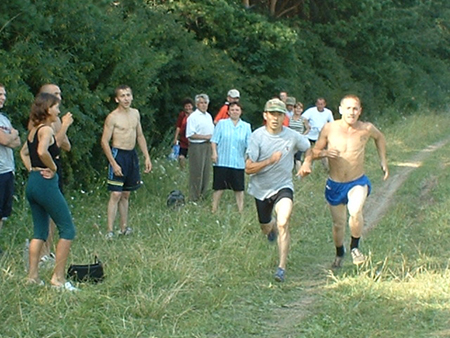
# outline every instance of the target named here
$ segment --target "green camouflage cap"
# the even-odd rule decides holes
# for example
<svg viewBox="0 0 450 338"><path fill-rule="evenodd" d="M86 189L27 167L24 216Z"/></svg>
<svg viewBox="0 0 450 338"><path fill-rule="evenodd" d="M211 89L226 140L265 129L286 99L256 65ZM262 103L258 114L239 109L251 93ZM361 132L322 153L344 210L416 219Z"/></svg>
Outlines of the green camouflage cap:
<svg viewBox="0 0 450 338"><path fill-rule="evenodd" d="M286 101L286 105L290 105L294 106L296 104L296 100L295 97L287 97Z"/></svg>
<svg viewBox="0 0 450 338"><path fill-rule="evenodd" d="M266 102L264 110L266 112L275 112L286 113L286 106L284 102L279 99L272 99Z"/></svg>

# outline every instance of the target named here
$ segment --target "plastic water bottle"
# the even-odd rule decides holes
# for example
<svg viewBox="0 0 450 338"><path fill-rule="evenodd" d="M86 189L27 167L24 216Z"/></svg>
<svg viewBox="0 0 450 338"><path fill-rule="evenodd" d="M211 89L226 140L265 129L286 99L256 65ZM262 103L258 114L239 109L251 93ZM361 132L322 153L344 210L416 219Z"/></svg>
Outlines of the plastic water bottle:
<svg viewBox="0 0 450 338"><path fill-rule="evenodd" d="M25 272L28 272L29 268L29 241L28 237L25 241L25 245L23 251L23 256L24 266Z"/></svg>
<svg viewBox="0 0 450 338"><path fill-rule="evenodd" d="M180 145L178 143L175 145L173 145L172 150L168 157L170 161L171 160L177 160L179 155Z"/></svg>

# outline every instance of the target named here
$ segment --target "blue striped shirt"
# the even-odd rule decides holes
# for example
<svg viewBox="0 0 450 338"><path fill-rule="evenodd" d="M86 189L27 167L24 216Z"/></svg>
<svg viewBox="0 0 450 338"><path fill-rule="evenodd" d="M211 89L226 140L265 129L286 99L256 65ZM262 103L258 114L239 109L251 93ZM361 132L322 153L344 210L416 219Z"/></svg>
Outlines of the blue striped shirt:
<svg viewBox="0 0 450 338"><path fill-rule="evenodd" d="M245 169L245 155L251 133L251 129L250 124L240 119L235 126L231 118L220 120L216 126L211 141L212 142L217 144L217 151L218 157L216 165L217 166L239 169Z"/></svg>

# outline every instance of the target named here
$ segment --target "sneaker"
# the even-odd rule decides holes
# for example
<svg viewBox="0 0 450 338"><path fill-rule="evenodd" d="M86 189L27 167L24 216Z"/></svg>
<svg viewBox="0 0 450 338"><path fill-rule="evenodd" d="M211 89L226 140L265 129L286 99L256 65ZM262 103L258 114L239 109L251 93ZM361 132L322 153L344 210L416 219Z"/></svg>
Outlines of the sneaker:
<svg viewBox="0 0 450 338"><path fill-rule="evenodd" d="M45 255L41 257L39 262L39 266L50 264L54 264L55 262L55 255L51 253L49 255Z"/></svg>
<svg viewBox="0 0 450 338"><path fill-rule="evenodd" d="M113 239L115 235L113 231L109 231L106 235L106 239L108 240L112 240Z"/></svg>
<svg viewBox="0 0 450 338"><path fill-rule="evenodd" d="M120 235L122 235L126 236L131 234L132 232L132 228L128 227L126 227L126 229L120 232Z"/></svg>
<svg viewBox="0 0 450 338"><path fill-rule="evenodd" d="M267 236L269 242L274 242L277 238L277 233L275 229L272 229Z"/></svg>
<svg viewBox="0 0 450 338"><path fill-rule="evenodd" d="M344 246L344 254L341 256L335 256L335 259L331 266L332 269L337 269L342 267L345 254L346 254L346 250Z"/></svg>
<svg viewBox="0 0 450 338"><path fill-rule="evenodd" d="M334 261L331 266L332 269L336 269L341 268L343 264L344 256L336 256Z"/></svg>
<svg viewBox="0 0 450 338"><path fill-rule="evenodd" d="M63 284L59 285L52 285L52 288L57 290L60 291L64 291L77 292L81 290L73 285L70 281L68 281Z"/></svg>
<svg viewBox="0 0 450 338"><path fill-rule="evenodd" d="M365 260L365 256L363 254L359 249L360 248L353 248L351 251L352 261L353 259L353 264L358 265L363 264Z"/></svg>
<svg viewBox="0 0 450 338"><path fill-rule="evenodd" d="M277 282L284 282L285 278L285 270L282 268L278 267L274 277Z"/></svg>

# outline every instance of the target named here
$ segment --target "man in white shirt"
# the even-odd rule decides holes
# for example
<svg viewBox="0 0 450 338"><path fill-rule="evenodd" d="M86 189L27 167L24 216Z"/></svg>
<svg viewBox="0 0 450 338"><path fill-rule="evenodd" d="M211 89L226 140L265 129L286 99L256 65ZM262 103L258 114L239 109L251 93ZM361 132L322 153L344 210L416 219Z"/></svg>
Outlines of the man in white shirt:
<svg viewBox="0 0 450 338"><path fill-rule="evenodd" d="M316 142L319 137L320 132L326 123L334 121L332 111L326 108L326 100L321 97L316 100L316 106L308 109L303 113L302 117L308 121L311 128L308 134L306 135L312 144Z"/></svg>
<svg viewBox="0 0 450 338"><path fill-rule="evenodd" d="M198 94L195 98L195 102L197 109L187 118L186 136L189 140L189 161L190 183L190 189L189 196L191 201L196 201L205 197L209 181L212 163L211 162L211 147L210 142L214 129L214 125L212 117L207 111L209 103L209 98L207 94Z"/></svg>

